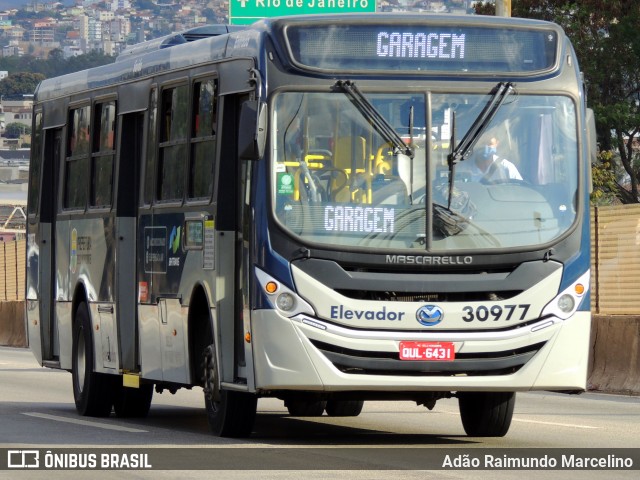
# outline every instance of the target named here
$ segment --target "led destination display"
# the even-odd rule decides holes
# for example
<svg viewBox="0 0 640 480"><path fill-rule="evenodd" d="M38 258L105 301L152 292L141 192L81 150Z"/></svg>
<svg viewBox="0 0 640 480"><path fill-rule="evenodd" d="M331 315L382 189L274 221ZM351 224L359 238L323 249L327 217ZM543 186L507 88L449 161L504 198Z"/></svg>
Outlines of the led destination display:
<svg viewBox="0 0 640 480"><path fill-rule="evenodd" d="M463 59L465 55L465 44L466 34L461 34L429 33L393 32L383 31L378 34L377 41L377 56L382 57L409 58L456 58Z"/></svg>
<svg viewBox="0 0 640 480"><path fill-rule="evenodd" d="M290 229L298 234L306 234L352 236L359 238L368 235L401 235L413 239L425 231L424 209L404 208L385 206L336 205L338 204L304 206L291 204L284 207L283 223ZM407 214L411 216L411 220L406 219Z"/></svg>
<svg viewBox="0 0 640 480"><path fill-rule="evenodd" d="M446 26L403 23L398 24L332 25L296 25L286 28L286 39L294 62L303 67L322 70L339 69L370 71L387 71L391 69L408 71L473 73L482 72L498 72L520 74L549 71L555 67L558 54L558 32L548 27L537 30L482 26Z"/></svg>

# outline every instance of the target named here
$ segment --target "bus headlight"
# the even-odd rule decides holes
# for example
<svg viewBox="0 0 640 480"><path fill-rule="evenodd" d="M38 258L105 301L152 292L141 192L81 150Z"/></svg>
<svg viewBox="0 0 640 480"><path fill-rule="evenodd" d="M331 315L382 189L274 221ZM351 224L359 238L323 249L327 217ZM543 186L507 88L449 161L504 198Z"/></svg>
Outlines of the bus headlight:
<svg viewBox="0 0 640 480"><path fill-rule="evenodd" d="M277 296L276 301L276 306L281 310L287 312L292 311L295 306L296 302L294 297L291 293L285 292Z"/></svg>
<svg viewBox="0 0 640 480"><path fill-rule="evenodd" d="M572 284L559 293L553 300L546 305L542 312L542 316L552 315L562 319L566 319L573 315L585 296L589 289L590 275L590 270L588 270Z"/></svg>
<svg viewBox="0 0 640 480"><path fill-rule="evenodd" d="M574 308L576 303L574 299L571 295L567 294L562 294L558 299L557 303L558 307L562 312L566 313L570 313Z"/></svg>
<svg viewBox="0 0 640 480"><path fill-rule="evenodd" d="M271 307L278 310L282 314L287 317L291 317L303 313L312 316L316 316L314 309L294 291L285 286L280 282L258 268L255 268L256 277L261 288Z"/></svg>

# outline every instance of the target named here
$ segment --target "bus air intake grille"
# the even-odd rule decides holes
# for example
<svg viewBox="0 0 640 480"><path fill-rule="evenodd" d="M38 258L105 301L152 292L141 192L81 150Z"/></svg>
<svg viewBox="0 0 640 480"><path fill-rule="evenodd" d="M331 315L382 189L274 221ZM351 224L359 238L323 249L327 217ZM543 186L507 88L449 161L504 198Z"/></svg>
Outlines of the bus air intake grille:
<svg viewBox="0 0 640 480"><path fill-rule="evenodd" d="M515 373L523 366L543 347L546 341L518 349L500 352L480 353L457 353L454 361L409 361L399 360L399 352L360 351L340 347L311 339L312 344L337 368L344 373L364 375L423 376L486 376L507 375Z"/></svg>

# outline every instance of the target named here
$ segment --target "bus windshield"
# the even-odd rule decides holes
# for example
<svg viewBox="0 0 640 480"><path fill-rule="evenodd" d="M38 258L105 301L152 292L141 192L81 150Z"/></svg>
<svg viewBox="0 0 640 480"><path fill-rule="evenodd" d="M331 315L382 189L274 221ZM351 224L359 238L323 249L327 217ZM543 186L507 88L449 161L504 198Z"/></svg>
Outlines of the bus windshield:
<svg viewBox="0 0 640 480"><path fill-rule="evenodd" d="M362 249L447 251L495 248L526 248L550 242L562 235L575 220L577 207L578 161L576 110L573 100L567 96L513 93L506 98L474 140L473 147L453 164L447 162L452 150L451 140L459 142L477 123L478 118L494 96L490 94L413 92L365 93L367 108L362 108L354 98L339 89L332 92L282 92L273 101L272 160L272 190L276 218L284 228L304 242ZM403 149L381 132L379 116L409 148Z"/></svg>

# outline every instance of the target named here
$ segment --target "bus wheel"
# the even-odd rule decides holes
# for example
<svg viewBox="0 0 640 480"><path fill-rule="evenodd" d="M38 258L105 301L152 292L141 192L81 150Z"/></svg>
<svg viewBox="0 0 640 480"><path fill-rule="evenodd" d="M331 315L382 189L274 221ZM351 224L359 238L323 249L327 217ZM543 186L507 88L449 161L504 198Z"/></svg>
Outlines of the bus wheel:
<svg viewBox="0 0 640 480"><path fill-rule="evenodd" d="M214 435L224 437L246 437L250 435L254 425L257 408L257 396L249 393L226 390L220 388L214 345L209 345L203 353L203 369L204 375L203 380L205 405L210 429Z"/></svg>
<svg viewBox="0 0 640 480"><path fill-rule="evenodd" d="M359 415L363 409L364 401L360 400L328 400L326 406L326 411L329 416L338 417L354 417Z"/></svg>
<svg viewBox="0 0 640 480"><path fill-rule="evenodd" d="M318 400L287 400L284 405L288 410L290 415L304 417L317 417L322 415L326 407L327 402Z"/></svg>
<svg viewBox="0 0 640 480"><path fill-rule="evenodd" d="M459 406L463 427L468 436L485 437L502 437L508 432L512 418L515 402L515 392L459 392L458 395Z"/></svg>
<svg viewBox="0 0 640 480"><path fill-rule="evenodd" d="M139 418L146 417L150 408L153 395L153 384L143 384L136 388L130 388L120 385L116 392L114 402L114 408L115 414L119 417L135 417Z"/></svg>
<svg viewBox="0 0 640 480"><path fill-rule="evenodd" d="M110 415L113 403L113 389L115 385L114 377L94 372L93 369L95 356L92 331L87 304L83 301L78 307L75 318L73 329L72 362L72 372L74 399L77 411L84 416L104 417Z"/></svg>

